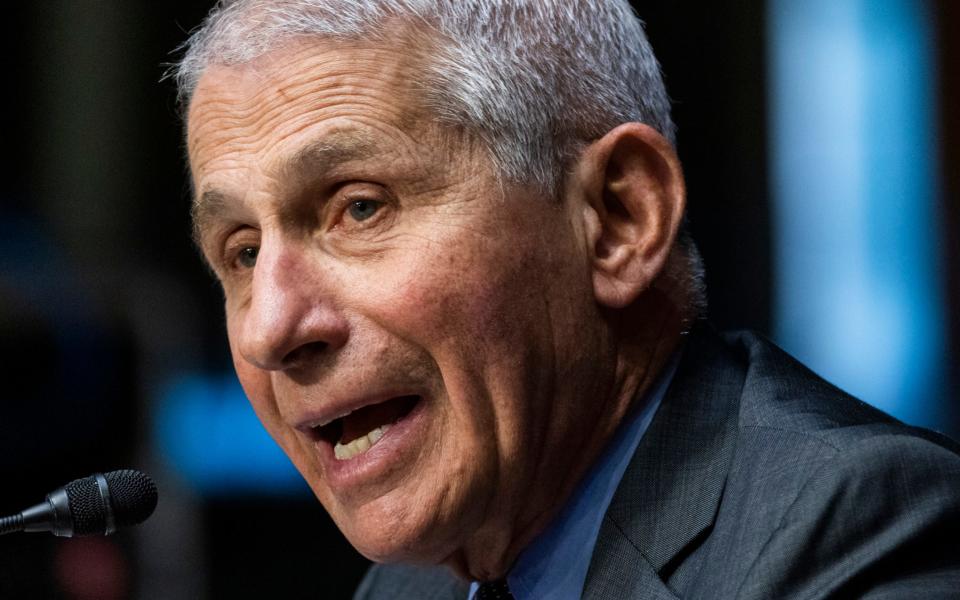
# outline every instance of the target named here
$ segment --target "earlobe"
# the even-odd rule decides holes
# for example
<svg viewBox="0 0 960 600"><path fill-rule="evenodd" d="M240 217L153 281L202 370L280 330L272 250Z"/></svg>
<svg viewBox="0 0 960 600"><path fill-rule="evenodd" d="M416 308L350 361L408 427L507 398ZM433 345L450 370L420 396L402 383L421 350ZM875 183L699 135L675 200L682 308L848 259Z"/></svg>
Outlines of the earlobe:
<svg viewBox="0 0 960 600"><path fill-rule="evenodd" d="M592 262L594 292L599 303L612 308L625 308L654 283L662 271L675 241L685 206L685 191L682 170L678 159L670 143L652 128L637 122L619 126L594 143L583 153L580 163L582 190L587 201L583 209Z"/></svg>

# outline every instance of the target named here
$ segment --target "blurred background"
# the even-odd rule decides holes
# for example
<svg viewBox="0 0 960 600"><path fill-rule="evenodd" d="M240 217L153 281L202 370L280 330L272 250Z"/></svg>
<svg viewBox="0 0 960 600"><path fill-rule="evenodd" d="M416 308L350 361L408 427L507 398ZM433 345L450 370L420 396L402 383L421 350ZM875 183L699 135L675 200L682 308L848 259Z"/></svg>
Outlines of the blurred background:
<svg viewBox="0 0 960 600"><path fill-rule="evenodd" d="M188 186L174 88L160 78L173 50L202 19L211 3L180 0L49 0L6 5L7 32L0 40L4 76L0 214L0 372L3 388L0 439L0 515L16 513L70 479L126 466L142 467L156 479L162 494L156 515L142 527L109 538L64 540L41 534L0 537L0 597L76 599L347 598L367 565L344 541L296 474L258 425L231 372L218 286L206 271L190 241ZM762 331L831 381L910 423L960 435L960 115L960 5L949 0L736 0L720 4L663 1L634 2L663 65L679 129L679 151L688 177L691 225L706 264L711 318L720 328L752 328Z"/></svg>

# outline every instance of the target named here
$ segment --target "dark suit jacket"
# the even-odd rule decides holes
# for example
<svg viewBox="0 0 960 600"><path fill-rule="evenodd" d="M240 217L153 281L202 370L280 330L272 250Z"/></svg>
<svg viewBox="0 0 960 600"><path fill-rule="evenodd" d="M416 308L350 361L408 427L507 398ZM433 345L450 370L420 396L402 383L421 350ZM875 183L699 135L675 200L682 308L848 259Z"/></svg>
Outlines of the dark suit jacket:
<svg viewBox="0 0 960 600"><path fill-rule="evenodd" d="M671 387L636 452L604 518L582 597L590 599L759 598L960 598L960 446L930 431L909 427L829 385L765 339L745 333L721 337L702 326L691 334ZM440 567L374 566L357 591L357 598L465 599L469 587Z"/></svg>

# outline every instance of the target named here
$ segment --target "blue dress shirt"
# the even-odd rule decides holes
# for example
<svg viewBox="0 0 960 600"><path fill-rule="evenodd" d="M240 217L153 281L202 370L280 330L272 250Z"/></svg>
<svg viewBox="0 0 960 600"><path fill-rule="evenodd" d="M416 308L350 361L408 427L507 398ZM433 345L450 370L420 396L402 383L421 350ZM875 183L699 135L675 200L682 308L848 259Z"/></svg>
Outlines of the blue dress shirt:
<svg viewBox="0 0 960 600"><path fill-rule="evenodd" d="M592 555L604 515L641 439L653 418L674 375L679 359L678 351L646 394L640 409L632 412L619 428L607 447L574 492L568 502L550 526L521 553L507 577L507 582L516 600L576 600L581 597ZM475 582L470 587L468 600L473 600L479 583Z"/></svg>

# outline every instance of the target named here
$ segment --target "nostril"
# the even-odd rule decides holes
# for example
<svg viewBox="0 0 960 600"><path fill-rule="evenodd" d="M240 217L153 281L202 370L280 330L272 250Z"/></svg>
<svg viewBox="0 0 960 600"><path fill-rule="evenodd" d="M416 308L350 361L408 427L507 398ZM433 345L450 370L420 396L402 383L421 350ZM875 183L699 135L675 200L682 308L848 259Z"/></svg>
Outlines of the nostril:
<svg viewBox="0 0 960 600"><path fill-rule="evenodd" d="M290 352L283 358L284 367L296 367L308 362L325 352L328 346L327 342L317 341L302 344Z"/></svg>

